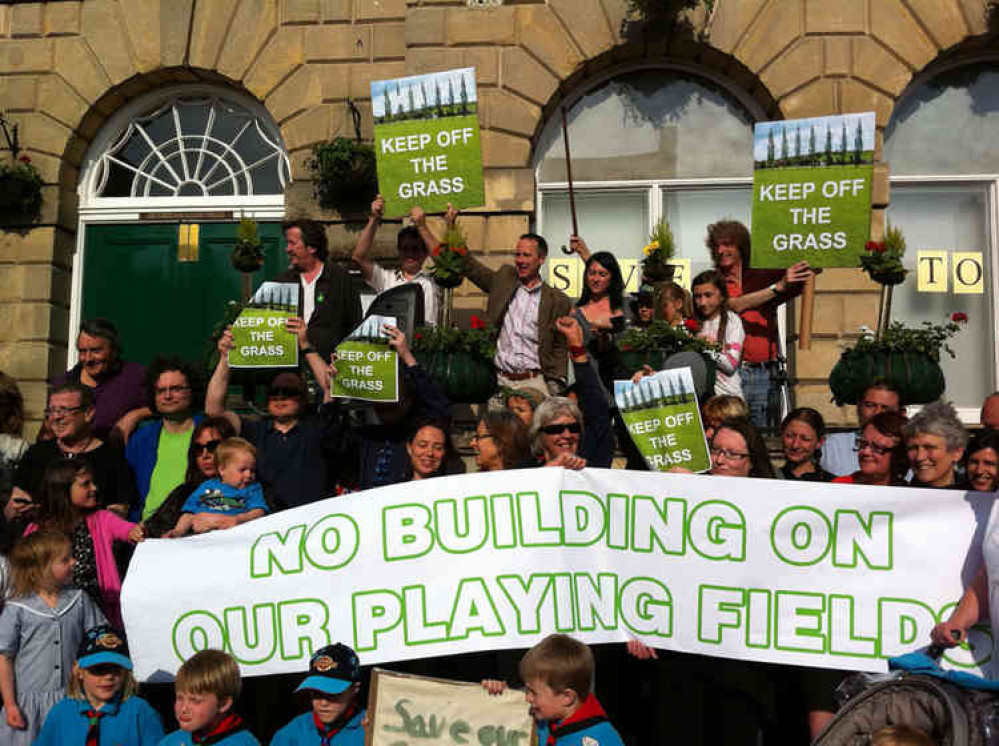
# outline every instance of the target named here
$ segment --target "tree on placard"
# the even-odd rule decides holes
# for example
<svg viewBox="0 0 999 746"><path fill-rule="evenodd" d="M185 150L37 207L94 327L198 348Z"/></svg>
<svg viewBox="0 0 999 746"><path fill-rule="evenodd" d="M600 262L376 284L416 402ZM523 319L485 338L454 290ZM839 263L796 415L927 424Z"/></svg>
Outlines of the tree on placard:
<svg viewBox="0 0 999 746"><path fill-rule="evenodd" d="M795 131L794 146L795 157L799 162L801 159L801 149L802 145L801 140L800 127L796 127Z"/></svg>
<svg viewBox="0 0 999 746"><path fill-rule="evenodd" d="M414 88L411 84L410 86L407 86L408 99L411 116L415 118L417 110Z"/></svg>
<svg viewBox="0 0 999 746"><path fill-rule="evenodd" d="M771 168L775 163L775 144L773 134L773 130L772 128L768 130L767 163Z"/></svg>
<svg viewBox="0 0 999 746"><path fill-rule="evenodd" d="M862 162L863 156L863 137L862 122L858 118L854 144L854 163L858 165Z"/></svg>
<svg viewBox="0 0 999 746"><path fill-rule="evenodd" d="M388 92L388 88L386 86L383 90L384 104L385 111L384 116L385 121L391 121L393 114L391 100Z"/></svg>
<svg viewBox="0 0 999 746"><path fill-rule="evenodd" d="M453 82L452 78L448 77L448 95L449 111L448 113L453 115L455 112L455 94L454 89Z"/></svg>
<svg viewBox="0 0 999 746"><path fill-rule="evenodd" d="M781 161L785 163L787 162L788 154L788 143L786 131L786 128L782 126L781 131Z"/></svg>
<svg viewBox="0 0 999 746"><path fill-rule="evenodd" d="M826 165L831 165L832 161L832 142L831 127L827 126L826 142L825 147L825 161Z"/></svg>
<svg viewBox="0 0 999 746"><path fill-rule="evenodd" d="M435 96L436 106L436 115L440 117L444 116L443 103L443 93L439 81L435 81L436 97Z"/></svg>
<svg viewBox="0 0 999 746"><path fill-rule="evenodd" d="M466 81L466 76L462 75L460 78L460 89L461 115L467 115L468 111L468 93Z"/></svg>
<svg viewBox="0 0 999 746"><path fill-rule="evenodd" d="M433 115L432 108L433 110L431 95L430 82L425 80L422 85L424 97L424 109L426 110L428 118Z"/></svg>
<svg viewBox="0 0 999 746"><path fill-rule="evenodd" d="M848 138L846 122L845 117L842 124L841 140L842 138L841 147L841 161L844 166L847 162L848 144L847 140Z"/></svg>
<svg viewBox="0 0 999 746"><path fill-rule="evenodd" d="M817 153L817 145L815 129L814 124L810 125L809 147L810 161L814 161L816 157Z"/></svg>

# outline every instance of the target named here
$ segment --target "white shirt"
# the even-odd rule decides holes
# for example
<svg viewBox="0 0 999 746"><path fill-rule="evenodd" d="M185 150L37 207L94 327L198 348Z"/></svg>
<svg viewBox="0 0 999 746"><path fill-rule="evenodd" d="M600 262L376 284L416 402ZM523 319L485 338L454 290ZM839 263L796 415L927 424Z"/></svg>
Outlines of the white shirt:
<svg viewBox="0 0 999 746"><path fill-rule="evenodd" d="M366 282L377 293L412 282L422 287L424 302L424 324L433 326L437 324L438 315L441 299L441 291L431 277L422 270L411 279L407 279L400 269L392 271L386 269L373 262L372 267L372 278Z"/></svg>
<svg viewBox="0 0 999 746"><path fill-rule="evenodd" d="M822 456L820 464L821 468L837 476L844 476L852 474L859 469L857 446L857 441L859 437L859 431L829 434L822 446Z"/></svg>
<svg viewBox="0 0 999 746"><path fill-rule="evenodd" d="M307 324L310 320L315 309L315 290L316 282L323 272L319 271L315 276L311 282L306 279L304 274L299 275L303 290L303 302L302 317Z"/></svg>
<svg viewBox="0 0 999 746"><path fill-rule="evenodd" d="M519 284L512 297L506 311L497 344L497 352L494 360L497 370L507 373L519 373L532 370L540 370L538 320L542 282L538 281L534 288L528 289L523 284Z"/></svg>

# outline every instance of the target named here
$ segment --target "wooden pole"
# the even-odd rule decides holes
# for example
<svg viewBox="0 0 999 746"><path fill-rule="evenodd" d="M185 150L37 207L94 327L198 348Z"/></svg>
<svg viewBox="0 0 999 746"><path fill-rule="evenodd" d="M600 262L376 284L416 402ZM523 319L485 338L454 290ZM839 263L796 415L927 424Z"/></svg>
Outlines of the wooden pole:
<svg viewBox="0 0 999 746"><path fill-rule="evenodd" d="M579 235L578 224L574 196L574 190L572 173L566 109L563 105L561 108L561 116L563 132L568 188L569 200L573 235ZM564 246L562 248L564 253L569 254L574 253Z"/></svg>
<svg viewBox="0 0 999 746"><path fill-rule="evenodd" d="M798 347L802 350L810 350L814 308L815 278L814 275L805 282L801 298L800 307L799 334Z"/></svg>

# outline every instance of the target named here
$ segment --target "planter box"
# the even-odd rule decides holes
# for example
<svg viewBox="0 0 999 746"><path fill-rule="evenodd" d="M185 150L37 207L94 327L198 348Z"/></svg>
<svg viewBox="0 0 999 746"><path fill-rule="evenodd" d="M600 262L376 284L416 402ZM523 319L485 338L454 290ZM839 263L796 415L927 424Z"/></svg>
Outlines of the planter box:
<svg viewBox="0 0 999 746"><path fill-rule="evenodd" d="M829 384L837 404L856 404L866 387L876 380L886 380L899 389L903 404L925 404L939 399L944 393L946 386L945 378L939 364L924 353L916 352L855 351L847 350L842 355L830 374Z"/></svg>
<svg viewBox="0 0 999 746"><path fill-rule="evenodd" d="M414 352L415 357L444 391L453 403L484 403L495 393L497 386L496 374L492 362L465 352Z"/></svg>

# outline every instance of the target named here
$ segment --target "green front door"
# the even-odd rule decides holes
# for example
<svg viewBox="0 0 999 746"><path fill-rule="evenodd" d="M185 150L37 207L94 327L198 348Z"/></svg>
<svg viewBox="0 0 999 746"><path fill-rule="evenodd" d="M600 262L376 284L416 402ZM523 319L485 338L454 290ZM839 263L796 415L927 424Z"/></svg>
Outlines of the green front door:
<svg viewBox="0 0 999 746"><path fill-rule="evenodd" d="M177 355L194 363L201 359L213 326L221 319L227 302L241 299L241 274L232 268L229 259L235 237L237 223L201 223L197 249L179 248L180 226L171 224L88 225L86 230L82 314L83 318L103 317L111 320L118 328L126 359L146 364L157 355ZM288 267L279 223L259 223L259 231L265 254L265 266L253 275L253 288Z"/></svg>

